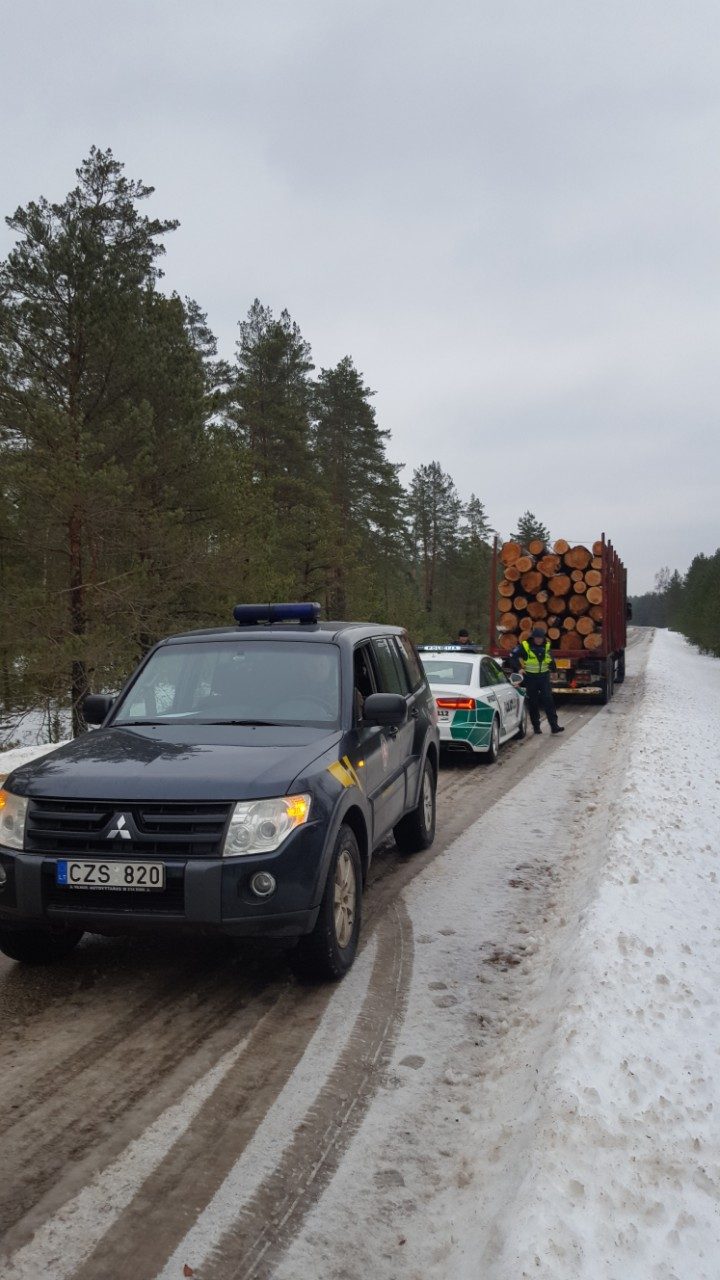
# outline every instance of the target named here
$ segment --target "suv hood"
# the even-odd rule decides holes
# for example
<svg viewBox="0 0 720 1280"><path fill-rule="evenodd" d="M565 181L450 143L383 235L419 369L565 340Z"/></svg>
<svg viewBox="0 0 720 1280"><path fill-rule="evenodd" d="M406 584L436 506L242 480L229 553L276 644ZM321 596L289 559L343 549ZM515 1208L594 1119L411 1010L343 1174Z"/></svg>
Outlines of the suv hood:
<svg viewBox="0 0 720 1280"><path fill-rule="evenodd" d="M46 756L16 769L4 784L16 794L41 797L122 800L228 801L286 794L296 777L339 741L342 733L307 727L271 727L187 725L177 724L160 726L112 727L91 731Z"/></svg>

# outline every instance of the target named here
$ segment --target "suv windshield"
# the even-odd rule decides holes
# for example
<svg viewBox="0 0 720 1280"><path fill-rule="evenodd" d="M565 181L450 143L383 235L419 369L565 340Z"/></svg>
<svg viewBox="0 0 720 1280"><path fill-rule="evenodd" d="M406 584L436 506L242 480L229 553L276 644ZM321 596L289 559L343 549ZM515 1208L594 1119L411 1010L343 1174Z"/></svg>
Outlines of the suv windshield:
<svg viewBox="0 0 720 1280"><path fill-rule="evenodd" d="M113 724L185 721L205 723L293 724L335 728L339 721L339 650L332 644L265 640L242 641L234 640L227 642L182 643L166 645L154 653L118 707Z"/></svg>

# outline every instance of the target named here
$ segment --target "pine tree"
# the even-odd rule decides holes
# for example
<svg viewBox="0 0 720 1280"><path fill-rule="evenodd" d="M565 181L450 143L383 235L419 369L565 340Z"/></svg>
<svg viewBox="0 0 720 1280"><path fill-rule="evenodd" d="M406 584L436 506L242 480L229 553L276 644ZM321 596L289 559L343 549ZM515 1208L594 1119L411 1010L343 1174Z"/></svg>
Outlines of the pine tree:
<svg viewBox="0 0 720 1280"><path fill-rule="evenodd" d="M512 539L526 547L531 540L538 539L548 545L550 541L550 533L546 526L540 522L534 514L528 510L519 518L517 531L511 535Z"/></svg>
<svg viewBox="0 0 720 1280"><path fill-rule="evenodd" d="M422 588L422 600L426 614L432 614L436 603L436 592L440 566L451 560L458 546L462 505L450 474L445 473L437 461L416 468L413 474L408 501L408 508L413 538L419 559Z"/></svg>
<svg viewBox="0 0 720 1280"><path fill-rule="evenodd" d="M155 537L165 517L175 529L184 523L186 497L178 489L197 491L200 481L199 455L203 450L205 375L202 356L192 349L189 317L178 299L167 300L156 292L163 236L178 224L145 217L138 208L154 189L126 177L110 151L93 150L77 171L78 183L61 204L35 201L6 220L19 239L0 270L0 412L3 470L11 490L16 551L25 559L24 588L17 610L25 663L35 664L35 683L59 693L59 672L67 663L74 733L83 729L82 704L94 666L104 672L135 660L134 646L150 642L146 622L139 620L134 642L129 621L143 593L154 598L170 555L155 564ZM108 654L108 640L117 641L120 616L128 651Z"/></svg>
<svg viewBox="0 0 720 1280"><path fill-rule="evenodd" d="M312 599L328 569L324 559L324 499L314 477L310 417L312 390L309 376L313 368L310 350L295 322L285 310L278 319L256 299L241 326L227 412L228 440L235 440L236 455L234 465L240 486L235 493L235 508L229 512L228 531L240 573L235 575L240 591L250 589L261 592L261 598L277 598L290 593Z"/></svg>
<svg viewBox="0 0 720 1280"><path fill-rule="evenodd" d="M402 529L402 491L397 475L399 469L386 458L386 441L391 433L379 427L371 400L372 394L348 356L334 368L321 370L314 393L314 449L318 477L329 500L332 523L326 557L329 567L328 610L331 617L347 617L351 600L365 597L372 592L373 562L378 540L399 535Z"/></svg>

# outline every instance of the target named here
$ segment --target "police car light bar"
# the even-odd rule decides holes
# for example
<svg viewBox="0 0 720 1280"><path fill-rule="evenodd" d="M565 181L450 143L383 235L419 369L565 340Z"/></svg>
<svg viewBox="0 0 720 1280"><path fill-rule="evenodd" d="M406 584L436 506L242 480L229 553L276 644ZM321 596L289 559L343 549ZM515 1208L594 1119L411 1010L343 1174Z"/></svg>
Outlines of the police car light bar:
<svg viewBox="0 0 720 1280"><path fill-rule="evenodd" d="M278 622L297 622L303 624L312 624L317 622L322 608L318 602L299 602L297 603L260 604L237 604L233 610L234 619L241 626L261 625L266 623L271 624Z"/></svg>
<svg viewBox="0 0 720 1280"><path fill-rule="evenodd" d="M484 653L485 651L481 646L473 645L463 645L453 644L443 645L421 644L417 646L419 652L440 653L472 653L470 654Z"/></svg>

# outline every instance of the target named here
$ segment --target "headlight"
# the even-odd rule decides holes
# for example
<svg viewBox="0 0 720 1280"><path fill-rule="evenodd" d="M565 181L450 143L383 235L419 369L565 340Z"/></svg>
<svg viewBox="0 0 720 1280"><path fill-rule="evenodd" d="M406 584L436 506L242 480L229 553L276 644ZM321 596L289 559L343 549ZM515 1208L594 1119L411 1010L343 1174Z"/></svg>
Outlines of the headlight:
<svg viewBox="0 0 720 1280"><path fill-rule="evenodd" d="M242 801L235 805L223 850L223 856L244 856L274 851L294 829L307 823L311 801L310 795L296 795L252 801Z"/></svg>
<svg viewBox="0 0 720 1280"><path fill-rule="evenodd" d="M28 801L26 797L19 797L3 789L0 792L0 845L21 851L24 846L24 835L25 823Z"/></svg>

